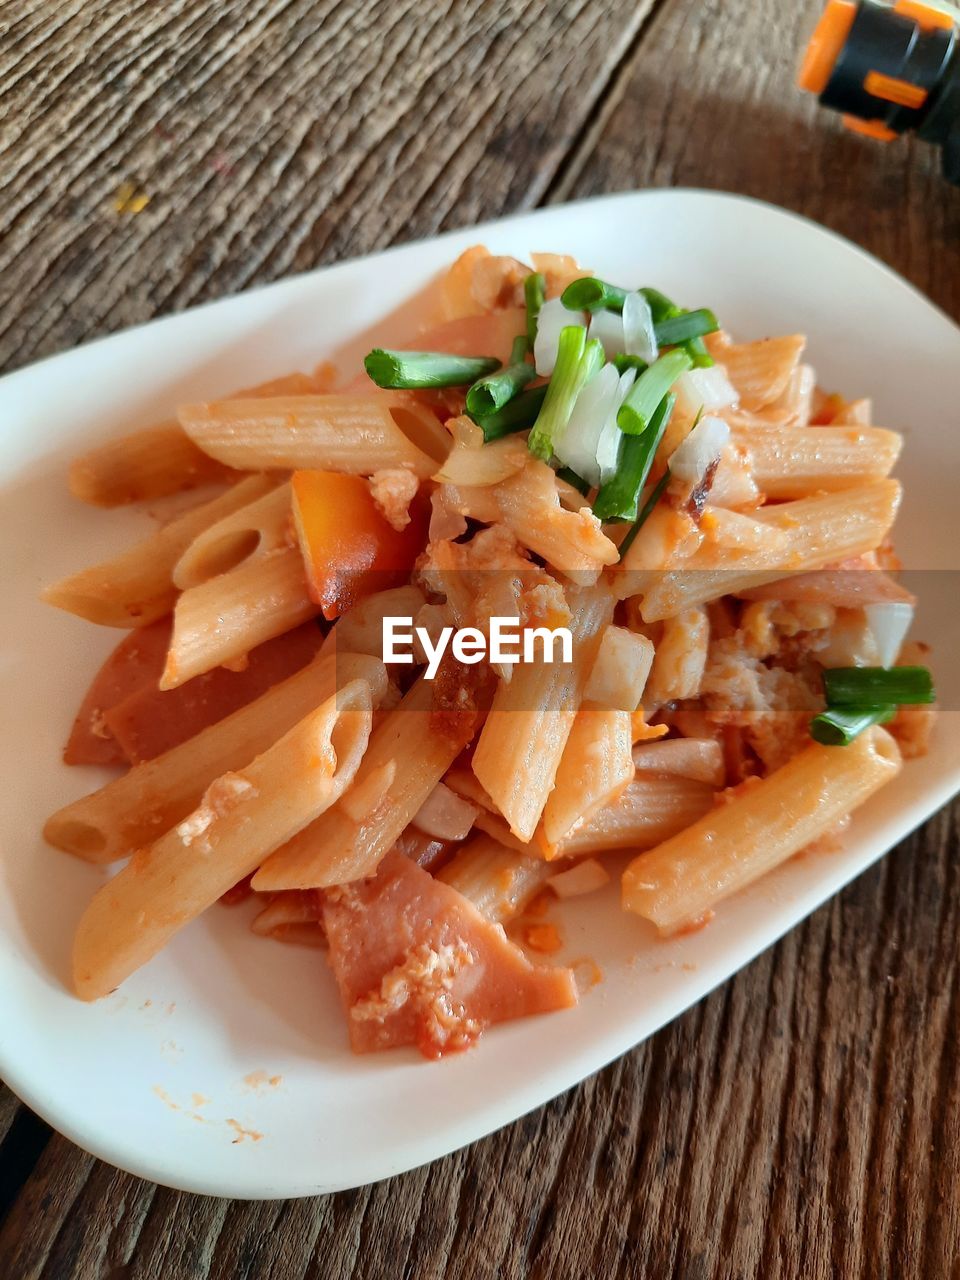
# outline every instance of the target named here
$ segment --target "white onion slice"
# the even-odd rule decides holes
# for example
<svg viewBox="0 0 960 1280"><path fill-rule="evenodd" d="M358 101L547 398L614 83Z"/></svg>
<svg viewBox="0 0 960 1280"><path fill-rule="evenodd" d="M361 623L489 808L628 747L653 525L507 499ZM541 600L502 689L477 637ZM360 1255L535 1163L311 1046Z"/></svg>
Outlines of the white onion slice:
<svg viewBox="0 0 960 1280"><path fill-rule="evenodd" d="M463 840L470 831L479 810L476 805L458 795L441 781L436 786L412 820L413 825L428 836L443 840Z"/></svg>
<svg viewBox="0 0 960 1280"><path fill-rule="evenodd" d="M557 357L560 334L563 328L570 326L587 327L581 311L571 311L564 307L559 297L543 302L537 321L537 330L534 345L534 357L537 373L541 376L548 376L553 373Z"/></svg>
<svg viewBox="0 0 960 1280"><path fill-rule="evenodd" d="M614 356L625 352L625 335L623 318L614 312L600 309L592 314L588 328L588 339L597 339L601 341L607 358L610 359Z"/></svg>
<svg viewBox="0 0 960 1280"><path fill-rule="evenodd" d="M706 414L695 426L669 458L668 466L673 476L684 483L696 485L703 480L712 464L718 463L725 447L730 441L730 428L723 420Z"/></svg>
<svg viewBox="0 0 960 1280"><path fill-rule="evenodd" d="M609 364L603 366L581 389L568 422L563 430L553 441L553 451L562 463L572 469L593 487L600 482L600 473L597 460L598 442L604 426L612 414L615 418L620 378L614 366Z"/></svg>
<svg viewBox="0 0 960 1280"><path fill-rule="evenodd" d="M680 375L673 388L677 396L677 413L686 417L693 417L702 409L708 412L737 404L739 397L722 366L714 365L709 367L689 370Z"/></svg>
<svg viewBox="0 0 960 1280"><path fill-rule="evenodd" d="M624 338L624 349L627 354L638 356L649 364L656 360L658 353L658 348L651 309L645 297L637 291L626 294L622 315L622 326Z"/></svg>
<svg viewBox="0 0 960 1280"><path fill-rule="evenodd" d="M868 625L874 637L882 667L890 669L895 663L914 617L914 607L906 602L885 602L865 606L864 611Z"/></svg>
<svg viewBox="0 0 960 1280"><path fill-rule="evenodd" d="M600 484L604 484L615 474L618 465L622 434L617 424L617 413L625 400L636 378L636 371L628 368L620 377L614 406L602 428L598 439L596 453Z"/></svg>

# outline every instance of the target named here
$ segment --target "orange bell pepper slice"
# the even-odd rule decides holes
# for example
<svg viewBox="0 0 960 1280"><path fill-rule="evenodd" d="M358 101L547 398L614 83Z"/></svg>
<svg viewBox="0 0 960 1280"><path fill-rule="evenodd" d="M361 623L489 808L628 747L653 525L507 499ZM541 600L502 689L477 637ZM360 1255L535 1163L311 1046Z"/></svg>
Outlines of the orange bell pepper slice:
<svg viewBox="0 0 960 1280"><path fill-rule="evenodd" d="M293 509L296 529L306 569L309 595L327 620L335 619L366 595L401 584L408 578L415 560L425 544L428 524L427 505L415 499L410 508L411 522L400 532L385 519L374 501L367 480L359 476L316 470L294 471L292 478Z"/></svg>

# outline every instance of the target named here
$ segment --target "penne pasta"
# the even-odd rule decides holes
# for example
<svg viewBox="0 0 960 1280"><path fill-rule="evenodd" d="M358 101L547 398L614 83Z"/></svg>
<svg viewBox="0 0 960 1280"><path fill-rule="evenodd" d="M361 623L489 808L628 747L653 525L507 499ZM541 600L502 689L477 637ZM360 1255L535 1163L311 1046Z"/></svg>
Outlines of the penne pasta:
<svg viewBox="0 0 960 1280"><path fill-rule="evenodd" d="M474 718L470 712L461 713L459 725L434 710L434 693L431 684L421 677L399 705L375 730L354 783L345 796L343 802L280 849L259 869L252 883L255 890L323 888L356 880L374 874L381 860L420 810L472 734ZM358 794L365 800L361 807L354 803ZM376 777L377 786L370 788L370 779Z"/></svg>
<svg viewBox="0 0 960 1280"><path fill-rule="evenodd" d="M686 830L631 862L623 877L623 906L652 921L663 934L703 924L719 902L776 867L826 832L898 773L902 763L895 740L884 729L875 726L843 749L812 743L770 776L750 786Z"/></svg>
<svg viewBox="0 0 960 1280"><path fill-rule="evenodd" d="M603 532L599 521L584 500L580 510L573 512L561 507L553 472L546 464L531 459L523 471L495 487L496 501L502 518L521 544L542 557L555 569L582 585L588 585L596 580L602 567L615 563L619 557L616 546Z"/></svg>
<svg viewBox="0 0 960 1280"><path fill-rule="evenodd" d="M249 470L277 468L312 469L367 475L384 468L405 467L424 479L433 474L449 449L449 440L434 414L405 394L372 392L366 395L315 395L244 400L234 399L182 406L177 413L187 434L206 453L229 466Z"/></svg>
<svg viewBox="0 0 960 1280"><path fill-rule="evenodd" d="M176 563L172 576L175 585L182 590L201 585L214 577L232 570L255 556L260 557L294 544L290 484L283 484L205 529L196 537Z"/></svg>
<svg viewBox="0 0 960 1280"><path fill-rule="evenodd" d="M157 498L202 485L234 479L237 474L199 449L175 419L110 440L74 461L69 471L69 488L75 497L94 506L111 507ZM292 373L237 393L245 397L307 394L318 389L316 379L306 374Z"/></svg>
<svg viewBox="0 0 960 1280"><path fill-rule="evenodd" d="M313 947L323 947L327 944L322 923L322 909L321 894L314 891L290 891L269 896L269 901L251 922L251 931L259 936L271 938L280 942Z"/></svg>
<svg viewBox="0 0 960 1280"><path fill-rule="evenodd" d="M602 585L569 591L568 598L572 614L570 629L573 642L573 661L568 664L527 664L516 668L509 683L500 682L473 756L473 772L506 819L512 832L521 840L531 840L543 812L600 642L603 627L611 621L614 601Z"/></svg>
<svg viewBox="0 0 960 1280"><path fill-rule="evenodd" d="M47 820L43 836L53 846L95 863L109 863L154 840L196 806L205 788L221 775L243 768L314 708L352 680L364 679L370 688L374 707L383 699L388 682L383 664L371 656L341 654L333 658L319 658L254 701L179 745L128 772L97 791L62 808Z"/></svg>
<svg viewBox="0 0 960 1280"><path fill-rule="evenodd" d="M842 492L813 497L763 508L755 513L757 519L786 534L786 546L773 552L758 551L732 565L712 549L693 554L682 569L657 574L643 592L641 611L644 621L649 622L674 616L688 608L776 580L792 572L818 569L830 563L861 555L880 546L894 521L900 500L900 485L889 479Z"/></svg>
<svg viewBox="0 0 960 1280"><path fill-rule="evenodd" d="M578 825L588 821L596 811L615 800L635 776L632 755L631 714L624 710L581 708L570 731L556 773L555 784L544 807L541 831L544 842L556 846Z"/></svg>
<svg viewBox="0 0 960 1280"><path fill-rule="evenodd" d="M266 493L274 484L265 476L250 476L213 500L186 512L118 556L63 579L44 590L43 600L97 624L128 628L148 625L171 611L178 594L172 578L174 567L186 549L203 530Z"/></svg>
<svg viewBox="0 0 960 1280"><path fill-rule="evenodd" d="M802 498L818 491L844 490L885 478L893 468L902 447L902 437L896 433L878 428L822 427L812 431L805 427L788 428L757 424L733 429L732 438L736 444L748 450L754 479L767 498L783 499Z"/></svg>
<svg viewBox="0 0 960 1280"><path fill-rule="evenodd" d="M688 778L707 783L714 787L723 786L725 770L722 746L718 740L711 738L675 738L665 740L641 743L633 748L633 760L638 773L659 773Z"/></svg>
<svg viewBox="0 0 960 1280"><path fill-rule="evenodd" d="M262 862L264 857L333 804L355 775L370 732L372 705L368 683L357 679L326 700L242 770L222 775L208 787L198 808L149 847L139 850L125 867L98 892L79 923L73 951L73 977L76 993L87 1001L106 995L156 954L168 940Z"/></svg>
<svg viewBox="0 0 960 1280"><path fill-rule="evenodd" d="M454 888L473 903L482 914L498 923L503 923L518 914L554 872L553 866L540 858L519 853L485 834L478 834L457 850L454 856L437 874L437 878Z"/></svg>
<svg viewBox="0 0 960 1280"><path fill-rule="evenodd" d="M321 610L309 597L301 552L295 547L285 547L249 558L230 571L183 591L175 606L172 640L159 688L174 689L194 677L226 663L242 658L252 649L316 616Z"/></svg>
<svg viewBox="0 0 960 1280"><path fill-rule="evenodd" d="M327 635L322 650L324 654L340 650L347 652L368 653L379 657L383 651L383 618L390 616L415 618L424 605L426 597L417 586L408 585L375 593L358 602L338 619Z"/></svg>
<svg viewBox="0 0 960 1280"><path fill-rule="evenodd" d="M743 407L751 411L759 410L775 401L784 394L797 367L807 341L801 334L763 339L740 344L717 342L710 343L712 354L722 364L739 395Z"/></svg>

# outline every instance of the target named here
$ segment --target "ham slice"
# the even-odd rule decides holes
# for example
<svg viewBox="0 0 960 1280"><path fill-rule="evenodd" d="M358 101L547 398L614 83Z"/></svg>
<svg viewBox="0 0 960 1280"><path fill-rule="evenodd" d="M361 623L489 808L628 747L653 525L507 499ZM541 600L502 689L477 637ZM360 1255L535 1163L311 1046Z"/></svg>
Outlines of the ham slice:
<svg viewBox="0 0 960 1280"><path fill-rule="evenodd" d="M375 877L326 891L322 918L329 942L329 956L346 1011L352 1048L357 1054L414 1044L426 1058L434 1058L472 1046L487 1025L505 1020L568 1008L578 1001L573 975L569 969L534 967L499 926L481 915L461 893L436 878L394 849L382 861Z"/></svg>
<svg viewBox="0 0 960 1280"><path fill-rule="evenodd" d="M264 643L249 653L246 666L238 672L219 667L169 691L160 691L158 686L170 640L171 620L167 619L130 633L114 650L96 676L81 706L63 757L67 764L139 763L151 759L232 713L306 665L318 653L324 633L311 622Z"/></svg>
<svg viewBox="0 0 960 1280"><path fill-rule="evenodd" d="M94 678L79 710L63 754L64 762L69 765L105 765L126 763L128 758L106 722L104 713L150 683L156 688L164 665L171 634L171 620L167 618L130 632L111 653Z"/></svg>

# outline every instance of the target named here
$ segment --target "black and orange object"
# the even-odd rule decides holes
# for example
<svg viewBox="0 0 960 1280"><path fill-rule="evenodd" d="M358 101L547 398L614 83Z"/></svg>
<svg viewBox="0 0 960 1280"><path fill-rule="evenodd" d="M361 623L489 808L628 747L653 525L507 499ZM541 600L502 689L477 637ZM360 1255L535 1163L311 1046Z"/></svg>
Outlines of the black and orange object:
<svg viewBox="0 0 960 1280"><path fill-rule="evenodd" d="M890 5L868 0L830 0L807 48L799 76L800 87L817 95L822 105L841 112L847 127L880 141L889 141L909 131L941 148L944 174L951 183L960 184L960 12L905 0Z"/></svg>

